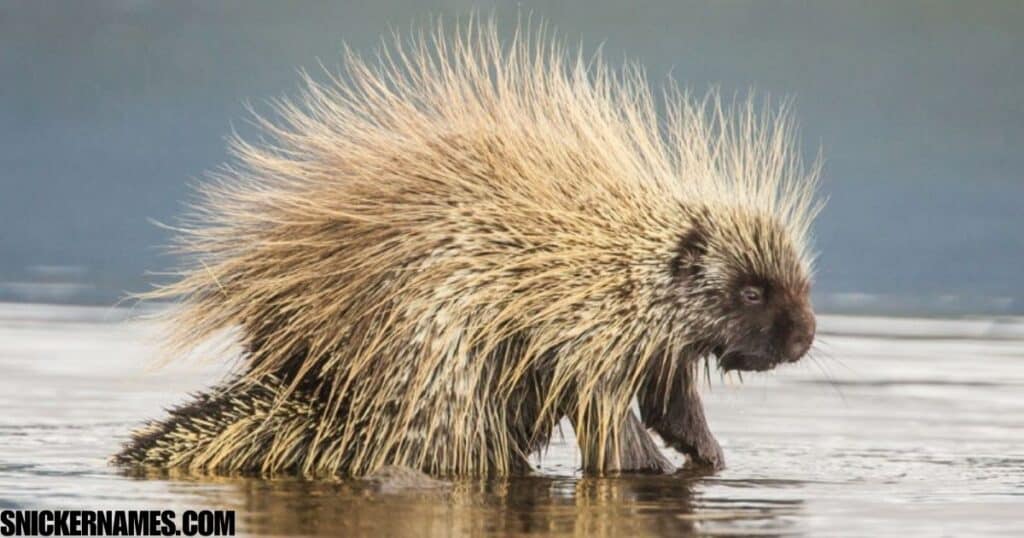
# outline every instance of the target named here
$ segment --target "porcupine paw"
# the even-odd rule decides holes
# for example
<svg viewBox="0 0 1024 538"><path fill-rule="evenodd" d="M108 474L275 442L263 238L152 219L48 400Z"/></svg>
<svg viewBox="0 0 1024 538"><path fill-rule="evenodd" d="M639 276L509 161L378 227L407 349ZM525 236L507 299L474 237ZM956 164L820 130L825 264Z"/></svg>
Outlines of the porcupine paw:
<svg viewBox="0 0 1024 538"><path fill-rule="evenodd" d="M687 455L689 462L688 466L696 469L712 471L718 471L725 468L725 459L724 454L717 440L709 433L705 432L694 438L688 440L684 446L682 443L674 448Z"/></svg>

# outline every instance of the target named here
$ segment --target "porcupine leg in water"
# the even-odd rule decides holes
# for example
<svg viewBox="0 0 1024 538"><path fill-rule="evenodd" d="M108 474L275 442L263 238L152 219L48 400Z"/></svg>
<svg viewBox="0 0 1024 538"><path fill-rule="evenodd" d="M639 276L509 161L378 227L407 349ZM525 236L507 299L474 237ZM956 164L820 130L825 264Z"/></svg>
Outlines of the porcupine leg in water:
<svg viewBox="0 0 1024 538"><path fill-rule="evenodd" d="M670 384L667 391L663 390L663 385L651 374L639 391L638 400L643 423L661 436L666 445L688 456L692 465L713 470L722 470L725 466L724 456L719 444L711 432L706 419L693 372L690 368L679 368L673 377L668 380Z"/></svg>
<svg viewBox="0 0 1024 538"><path fill-rule="evenodd" d="M565 416L570 420L578 442L584 472L588 474L602 473L672 473L676 468L662 453L643 425L633 412L629 411L614 436L609 432L610 439L601 442L596 425L581 424L575 402L563 407Z"/></svg>
<svg viewBox="0 0 1024 538"><path fill-rule="evenodd" d="M688 457L690 465L697 468L715 471L725 468L724 454L707 423L693 370L684 367L676 369L672 376L665 379L657 373L664 369L652 368L638 392L638 400L642 421L630 410L619 429L615 447L606 447L604 451L604 472L626 472L671 473L677 470L664 456L645 428L651 428L661 436L666 445ZM596 447L588 447L584 439L594 436L580 435L573 412L567 412L578 437L586 471L595 471L599 460Z"/></svg>
<svg viewBox="0 0 1024 538"><path fill-rule="evenodd" d="M641 422L631 410L621 427L618 443L618 452L605 450L605 470L611 472L673 473L676 468L662 453Z"/></svg>
<svg viewBox="0 0 1024 538"><path fill-rule="evenodd" d="M663 439L667 445L689 457L691 465L704 469L717 470L724 468L724 457L720 447L707 426L700 401L696 394L683 393L672 399L666 410L662 411L661 403L647 402L648 408L640 410L649 428L654 429ZM678 470L663 454L648 432L643 422L631 411L627 415L619 431L617 451L611 448L606 449L604 455L604 471L612 473L672 473ZM597 456L592 454L583 458L585 462L595 462ZM581 442L580 451L591 450ZM587 471L593 471L594 464L589 464Z"/></svg>

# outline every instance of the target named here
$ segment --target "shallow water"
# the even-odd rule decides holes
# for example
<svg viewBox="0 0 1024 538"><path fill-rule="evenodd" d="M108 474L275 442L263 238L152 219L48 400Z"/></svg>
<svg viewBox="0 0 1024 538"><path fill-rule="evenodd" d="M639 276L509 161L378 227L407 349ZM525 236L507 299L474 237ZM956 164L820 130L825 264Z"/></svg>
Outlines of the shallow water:
<svg viewBox="0 0 1024 538"><path fill-rule="evenodd" d="M520 479L458 482L449 494L375 494L354 483L289 480L233 480L211 481L125 478L105 462L131 428L221 377L227 368L219 361L180 363L153 371L156 329L152 323L126 322L123 310L0 304L0 450L0 508L222 508L238 510L239 534L410 535L683 535L994 535L1017 536L1024 532L1024 322L1017 320L925 320L824 317L815 359L770 373L714 382L704 395L711 424L726 453L728 469L714 476L581 478L569 430L538 461L539 475Z"/></svg>

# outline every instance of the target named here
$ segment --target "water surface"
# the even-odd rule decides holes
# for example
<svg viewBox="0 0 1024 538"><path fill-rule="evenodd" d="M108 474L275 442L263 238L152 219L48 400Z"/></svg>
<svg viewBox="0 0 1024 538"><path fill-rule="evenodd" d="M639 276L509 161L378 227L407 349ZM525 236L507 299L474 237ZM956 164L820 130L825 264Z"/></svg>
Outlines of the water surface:
<svg viewBox="0 0 1024 538"><path fill-rule="evenodd" d="M939 320L824 317L816 359L766 374L714 382L705 393L711 424L723 445L729 467L718 475L634 476L595 479L581 477L569 429L538 461L538 476L514 479L458 482L449 494L376 494L356 483L291 480L224 480L144 479L125 477L105 463L132 428L216 380L227 370L223 356L152 370L158 331L154 323L124 321L124 310L0 304L0 454L0 508L221 508L238 510L239 534L392 535L767 535L991 535L1020 536L1024 525L1024 323L1010 319Z"/></svg>

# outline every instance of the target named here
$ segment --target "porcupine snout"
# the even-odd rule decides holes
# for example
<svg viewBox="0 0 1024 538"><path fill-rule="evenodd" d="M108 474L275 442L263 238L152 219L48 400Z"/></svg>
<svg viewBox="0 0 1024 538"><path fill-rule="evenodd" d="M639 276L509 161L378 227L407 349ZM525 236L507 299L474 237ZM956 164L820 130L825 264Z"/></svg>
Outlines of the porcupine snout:
<svg viewBox="0 0 1024 538"><path fill-rule="evenodd" d="M816 329L816 323L815 316L810 307L806 307L802 311L795 319L794 328L791 332L784 348L784 357L786 361L791 362L797 361L807 353L812 345L815 337Z"/></svg>

